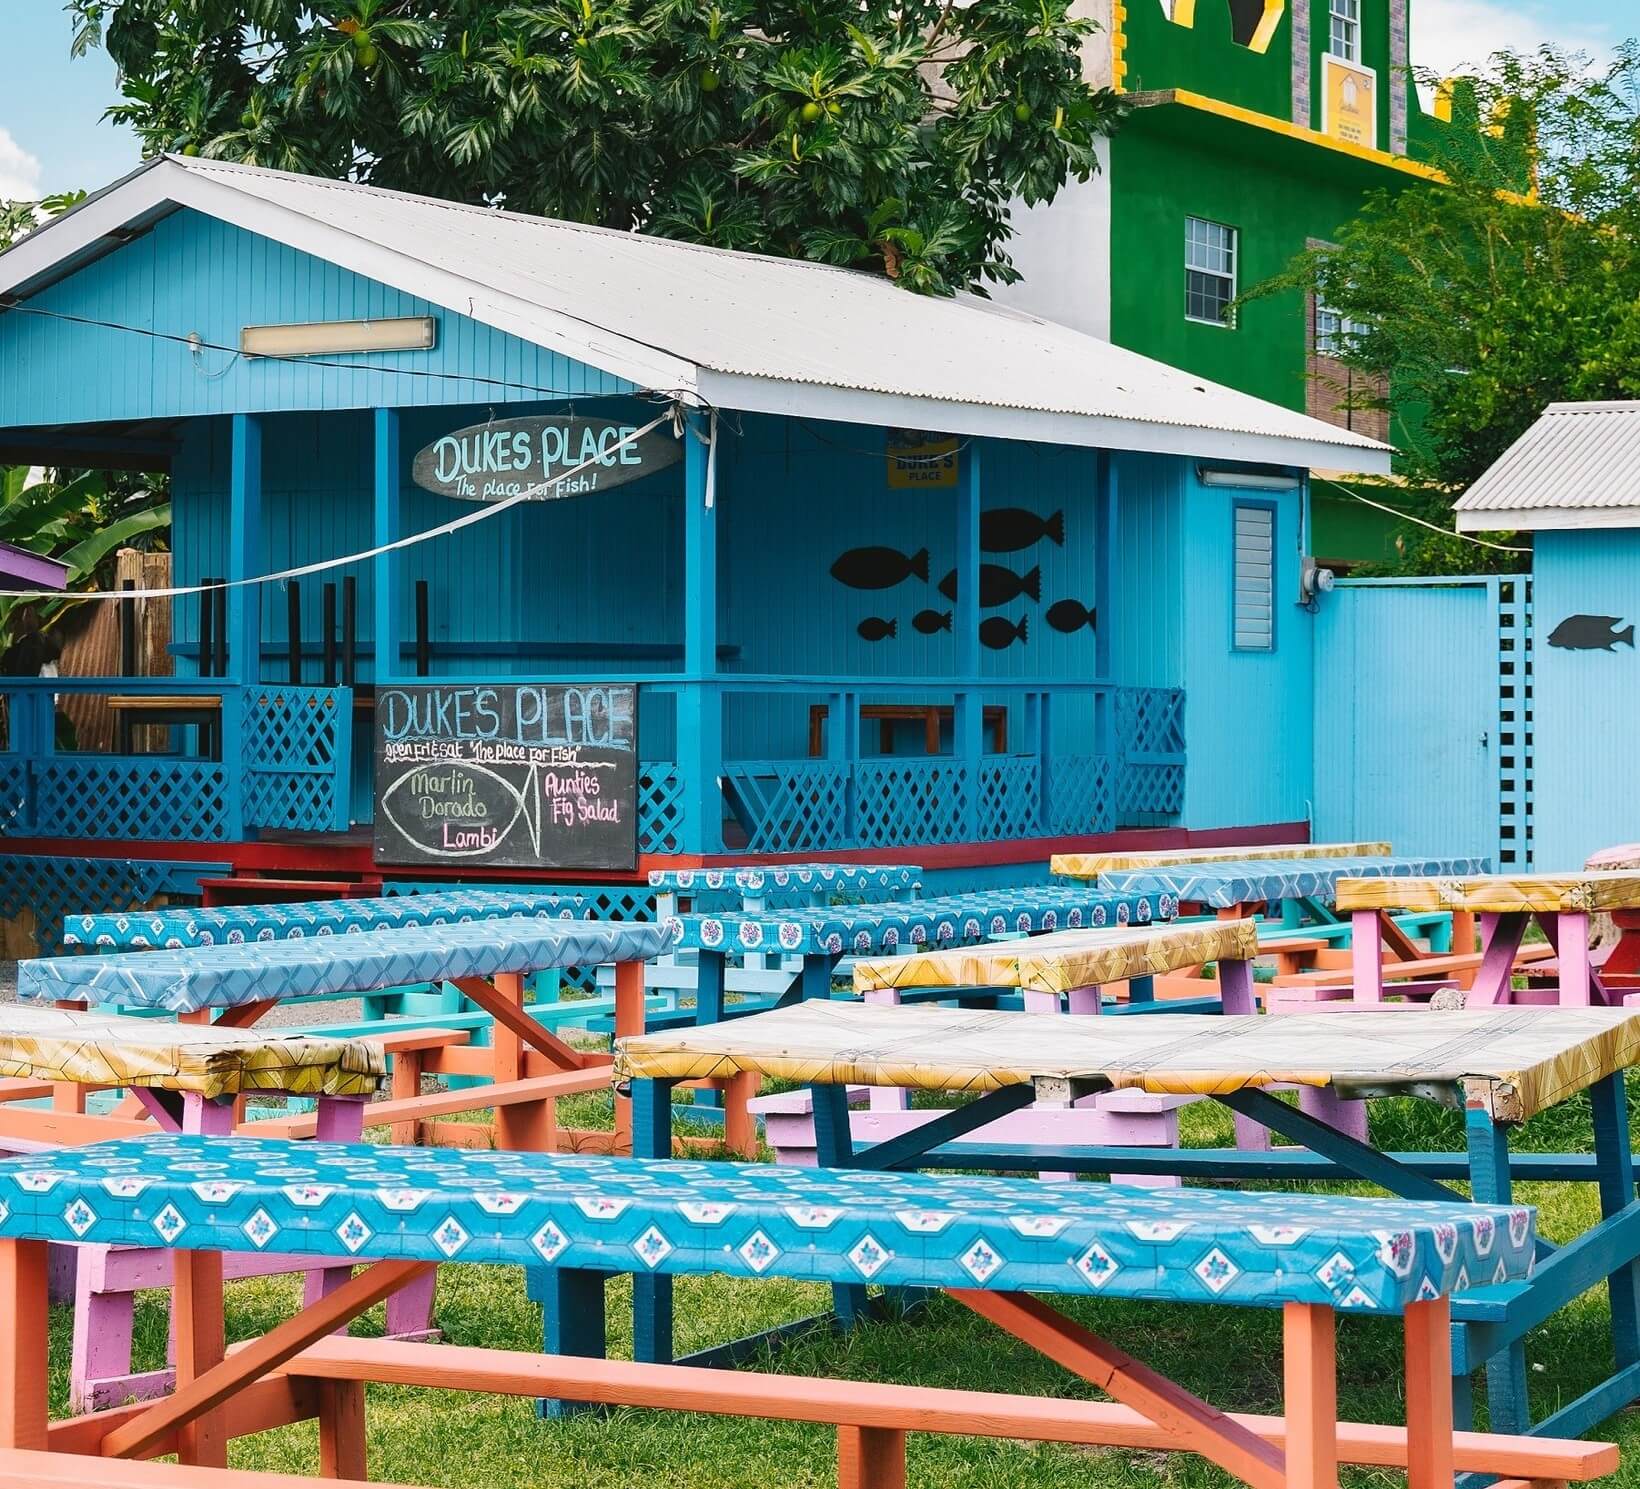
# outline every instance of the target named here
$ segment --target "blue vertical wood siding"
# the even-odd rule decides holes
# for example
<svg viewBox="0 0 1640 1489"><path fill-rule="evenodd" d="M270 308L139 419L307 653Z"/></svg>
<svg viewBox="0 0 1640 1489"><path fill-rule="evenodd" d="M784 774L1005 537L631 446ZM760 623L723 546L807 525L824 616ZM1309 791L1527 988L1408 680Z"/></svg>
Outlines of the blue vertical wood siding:
<svg viewBox="0 0 1640 1489"><path fill-rule="evenodd" d="M1640 654L1626 642L1614 642L1612 648L1571 649L1549 645L1549 638L1569 616L1615 617L1619 634L1640 620L1640 530L1539 531L1533 538L1534 793L1535 868L1557 872L1581 865L1590 853L1612 845L1640 840L1640 794L1635 787L1635 742L1640 736Z"/></svg>
<svg viewBox="0 0 1640 1489"><path fill-rule="evenodd" d="M331 319L433 315L438 319L438 345L432 352L371 353L367 372L316 361L245 359L233 351L193 350L174 341L24 312L0 314L0 366L29 368L29 376L0 378L0 427L281 410L412 406L622 393L632 388L624 381L313 257L191 211L179 211L157 223L153 230L29 299L30 307L177 337L196 333L203 343L237 349L243 325Z"/></svg>

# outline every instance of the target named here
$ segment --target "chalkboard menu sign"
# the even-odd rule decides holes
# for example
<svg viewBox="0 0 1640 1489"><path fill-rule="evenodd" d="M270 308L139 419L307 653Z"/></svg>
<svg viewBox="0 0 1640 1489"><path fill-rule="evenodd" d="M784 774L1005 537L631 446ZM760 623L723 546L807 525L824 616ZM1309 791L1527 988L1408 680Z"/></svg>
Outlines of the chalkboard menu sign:
<svg viewBox="0 0 1640 1489"><path fill-rule="evenodd" d="M377 862L396 864L479 864L519 868L632 869L636 863L637 762L635 689L627 685L445 685L383 686L376 695L375 819L374 850Z"/></svg>

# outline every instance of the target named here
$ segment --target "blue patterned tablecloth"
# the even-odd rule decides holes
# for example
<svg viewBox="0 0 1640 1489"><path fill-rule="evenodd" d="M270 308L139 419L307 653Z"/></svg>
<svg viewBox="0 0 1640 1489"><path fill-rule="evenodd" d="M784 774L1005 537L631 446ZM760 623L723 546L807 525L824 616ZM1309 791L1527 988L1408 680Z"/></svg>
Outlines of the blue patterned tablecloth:
<svg viewBox="0 0 1640 1489"><path fill-rule="evenodd" d="M71 1148L0 1162L0 1237L319 1256L564 1266L630 1271L788 1277L820 1282L943 1286L1274 1307L1293 1300L1364 1313L1397 1313L1409 1302L1530 1274L1535 1220L1531 1209L1300 1194L1261 1194L856 1170L311 1143L171 1135Z"/></svg>
<svg viewBox="0 0 1640 1489"><path fill-rule="evenodd" d="M792 864L751 864L689 869L650 870L648 884L655 889L679 893L729 889L753 893L768 889L808 889L816 891L855 891L868 890L907 891L918 888L923 871L919 865L902 865L841 863L800 863Z"/></svg>
<svg viewBox="0 0 1640 1489"><path fill-rule="evenodd" d="M666 921L678 947L735 953L774 952L808 955L865 954L904 947L953 945L1002 935L1171 919L1177 912L1177 900L1168 893L1112 894L1098 887L1040 886L990 891L874 906L796 909L761 913L686 914Z"/></svg>
<svg viewBox="0 0 1640 1489"><path fill-rule="evenodd" d="M21 962L18 967L18 995L25 1000L85 999L92 1003L187 1012L259 1002L372 991L443 980L652 959L668 947L668 932L657 923L572 920L523 917L289 940L91 956L75 955Z"/></svg>
<svg viewBox="0 0 1640 1489"><path fill-rule="evenodd" d="M63 945L115 949L184 948L354 933L393 927L435 925L522 916L577 919L589 913L584 895L516 890L456 889L423 894L208 908L180 908L140 912L74 915L64 918Z"/></svg>
<svg viewBox="0 0 1640 1489"><path fill-rule="evenodd" d="M1399 856L1319 859L1250 859L1101 873L1096 883L1107 894L1171 895L1178 900L1218 909L1256 903L1307 898L1331 905L1338 879L1469 875L1488 872L1489 860L1483 857L1432 858Z"/></svg>

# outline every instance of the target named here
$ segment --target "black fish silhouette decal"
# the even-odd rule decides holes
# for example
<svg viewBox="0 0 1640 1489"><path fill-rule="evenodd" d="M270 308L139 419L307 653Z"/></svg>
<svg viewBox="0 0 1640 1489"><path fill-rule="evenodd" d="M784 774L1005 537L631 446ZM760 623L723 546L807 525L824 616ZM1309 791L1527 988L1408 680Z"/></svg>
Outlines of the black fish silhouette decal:
<svg viewBox="0 0 1640 1489"><path fill-rule="evenodd" d="M1064 543L1064 511L1056 511L1045 518L1025 508L1009 507L982 512L980 520L980 545L983 551L997 553L1013 552L1029 547L1046 537L1059 547Z"/></svg>
<svg viewBox="0 0 1640 1489"><path fill-rule="evenodd" d="M840 556L831 567L830 573L839 582L855 589L872 590L889 588L914 575L926 581L929 577L927 548L908 556L888 547L868 546L849 550Z"/></svg>
<svg viewBox="0 0 1640 1489"><path fill-rule="evenodd" d="M997 565L981 564L980 569L980 601L982 608L994 608L1008 603L1023 594L1034 600L1040 600L1040 567L1033 568L1026 575L1018 575L1011 570ZM940 582L939 591L954 602L957 598L957 573L954 569Z"/></svg>
<svg viewBox="0 0 1640 1489"><path fill-rule="evenodd" d="M994 616L982 621L979 630L979 638L986 647L995 650L1005 649L1017 640L1022 643L1027 640L1027 617L1022 617L1016 622L1011 622L1004 617Z"/></svg>
<svg viewBox="0 0 1640 1489"><path fill-rule="evenodd" d="M917 631L925 635L932 635L952 629L952 613L948 611L943 612L930 609L926 609L919 612L913 617L912 624Z"/></svg>
<svg viewBox="0 0 1640 1489"><path fill-rule="evenodd" d="M1050 626L1061 633L1070 634L1084 628L1093 628L1096 623L1096 610L1071 599L1063 599L1050 606L1045 613L1045 619Z"/></svg>
<svg viewBox="0 0 1640 1489"><path fill-rule="evenodd" d="M897 621L878 617L869 617L858 623L857 632L861 638L869 642L875 642L897 636Z"/></svg>
<svg viewBox="0 0 1640 1489"><path fill-rule="evenodd" d="M1620 618L1607 616L1575 615L1563 620L1548 637L1548 644L1561 649L1614 651L1617 643L1623 643L1633 649L1635 644L1635 626L1631 624L1619 631Z"/></svg>

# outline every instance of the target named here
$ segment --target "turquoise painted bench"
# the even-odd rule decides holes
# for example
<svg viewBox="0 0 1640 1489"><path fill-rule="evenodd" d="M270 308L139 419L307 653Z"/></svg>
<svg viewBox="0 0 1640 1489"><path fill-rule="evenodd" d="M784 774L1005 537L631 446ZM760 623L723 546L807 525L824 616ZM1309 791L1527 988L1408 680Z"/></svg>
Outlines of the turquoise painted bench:
<svg viewBox="0 0 1640 1489"><path fill-rule="evenodd" d="M1458 1466L1502 1474L1551 1463L1554 1478L1588 1478L1617 1466L1611 1446L1454 1435L1448 1395L1449 1299L1477 1279L1523 1279L1535 1250L1533 1212L1523 1207L1187 1190L1164 1194L1099 1184L1054 1191L1027 1181L678 1161L393 1148L180 1135L125 1141L0 1163L0 1366L0 1447L34 1447L76 1428L110 1458L176 1450L184 1463L222 1463L232 1436L317 1415L322 1459L333 1473L364 1477L365 1380L835 1422L842 1489L903 1486L906 1431L926 1430L1155 1447L1198 1453L1258 1489L1309 1489L1334 1481L1340 1458L1408 1465L1412 1489L1447 1489ZM937 1289L1099 1387L1119 1405L604 1361L604 1281L619 1270L650 1278L694 1273ZM150 1241L158 1225L176 1250L180 1382L173 1398L84 1426L47 1427L45 1398L44 1242L67 1239L126 1244ZM1095 1297L1284 1310L1285 1418L1231 1419L1050 1307L1048 1298ZM434 1266L453 1263L520 1264L549 1277L545 1355L338 1337L337 1329ZM218 1292L222 1255L274 1247L371 1265L263 1337L225 1352ZM1404 1317L1409 1422L1405 1430L1338 1423L1333 1340L1337 1314Z"/></svg>

